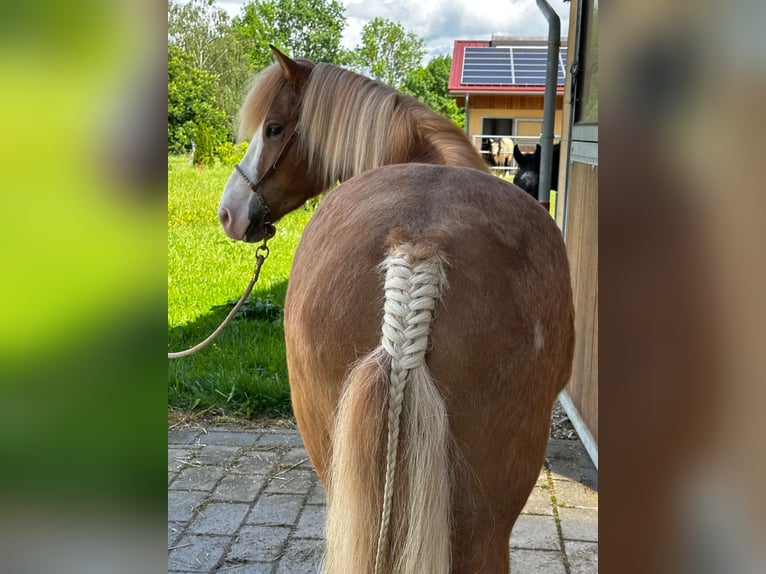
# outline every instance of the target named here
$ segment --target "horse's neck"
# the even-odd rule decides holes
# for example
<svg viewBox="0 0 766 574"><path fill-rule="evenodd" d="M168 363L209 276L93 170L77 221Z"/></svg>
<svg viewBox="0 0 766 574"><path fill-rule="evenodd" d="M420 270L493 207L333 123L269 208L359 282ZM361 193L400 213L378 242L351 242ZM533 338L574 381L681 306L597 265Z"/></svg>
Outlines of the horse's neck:
<svg viewBox="0 0 766 574"><path fill-rule="evenodd" d="M421 109L414 112L412 118L416 137L412 138L412 144L404 158L391 163L404 163L408 162L427 163L467 167L488 171L487 165L462 131L454 123L429 109Z"/></svg>

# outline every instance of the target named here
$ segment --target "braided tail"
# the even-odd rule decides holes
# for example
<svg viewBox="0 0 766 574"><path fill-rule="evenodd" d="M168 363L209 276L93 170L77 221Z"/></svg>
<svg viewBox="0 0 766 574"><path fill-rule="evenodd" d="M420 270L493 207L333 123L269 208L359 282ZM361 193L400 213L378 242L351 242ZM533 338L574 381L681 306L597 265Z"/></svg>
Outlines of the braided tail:
<svg viewBox="0 0 766 574"><path fill-rule="evenodd" d="M450 489L447 416L444 401L427 367L425 358L433 313L445 282L442 262L439 256L407 243L393 248L381 266L385 271L385 299L381 346L360 361L347 380L336 421L330 479L325 572L329 574L361 573L442 574L450 570L449 525Z"/></svg>

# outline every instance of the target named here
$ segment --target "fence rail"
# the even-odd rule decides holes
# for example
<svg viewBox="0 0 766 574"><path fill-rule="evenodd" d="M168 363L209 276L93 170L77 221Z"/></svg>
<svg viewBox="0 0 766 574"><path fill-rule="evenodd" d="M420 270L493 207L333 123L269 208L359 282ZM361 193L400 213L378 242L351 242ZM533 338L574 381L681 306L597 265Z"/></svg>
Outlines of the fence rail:
<svg viewBox="0 0 766 574"><path fill-rule="evenodd" d="M515 175L518 170L518 166L511 154L510 164L506 166L502 166L494 165L494 161L491 157L491 151L486 149L482 149L482 140L486 138L487 140L508 138L512 140L514 144L519 146L520 150L525 153L534 152L536 144L539 144L540 136L524 136L501 134L476 134L471 137L473 145L486 160L491 170L502 173L505 176ZM560 135L554 135L554 143L560 142Z"/></svg>

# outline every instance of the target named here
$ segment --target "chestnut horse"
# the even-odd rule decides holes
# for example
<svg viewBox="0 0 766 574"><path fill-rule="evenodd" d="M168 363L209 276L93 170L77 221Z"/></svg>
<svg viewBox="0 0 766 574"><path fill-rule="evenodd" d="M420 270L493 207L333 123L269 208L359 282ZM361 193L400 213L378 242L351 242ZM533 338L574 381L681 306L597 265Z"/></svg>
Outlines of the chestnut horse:
<svg viewBox="0 0 766 574"><path fill-rule="evenodd" d="M573 307L567 259L562 237L551 217L527 193L491 174L468 138L453 124L411 98L377 82L338 67L289 58L274 50L277 62L258 75L241 109L241 134L252 137L248 151L226 185L218 214L229 237L254 242L273 234L272 223L337 182L343 182L322 201L305 230L294 260L285 304L284 321L291 394L295 415L309 456L329 495L324 572L348 574L509 572L509 535L543 465L553 402L570 375L573 352Z"/></svg>

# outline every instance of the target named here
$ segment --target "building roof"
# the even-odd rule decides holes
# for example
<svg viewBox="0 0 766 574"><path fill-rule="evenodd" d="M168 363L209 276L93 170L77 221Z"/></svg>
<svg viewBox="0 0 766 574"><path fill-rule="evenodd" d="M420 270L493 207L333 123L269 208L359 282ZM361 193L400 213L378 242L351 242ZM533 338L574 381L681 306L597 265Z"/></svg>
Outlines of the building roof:
<svg viewBox="0 0 766 574"><path fill-rule="evenodd" d="M493 36L492 41L457 40L454 44L452 62L448 85L449 92L454 95L470 93L519 94L543 94L544 90L547 50L547 40L539 38L524 38L500 36ZM566 40L562 38L562 45L559 51L559 69L557 93L563 93L567 53Z"/></svg>

